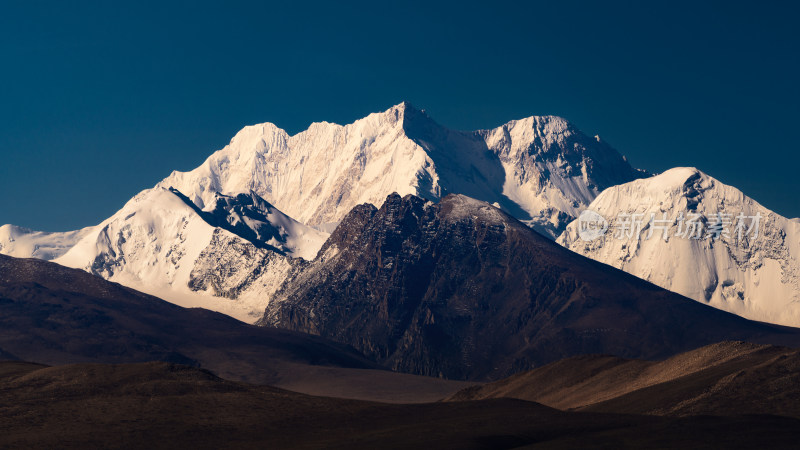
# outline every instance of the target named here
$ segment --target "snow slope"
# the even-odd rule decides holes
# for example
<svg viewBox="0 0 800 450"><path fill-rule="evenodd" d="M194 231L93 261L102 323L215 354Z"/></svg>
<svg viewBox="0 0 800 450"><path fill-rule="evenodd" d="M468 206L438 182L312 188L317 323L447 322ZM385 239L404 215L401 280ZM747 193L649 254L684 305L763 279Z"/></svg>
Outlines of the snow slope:
<svg viewBox="0 0 800 450"><path fill-rule="evenodd" d="M588 242L579 238L578 220L571 223L557 241L566 247L591 258L611 265L665 288L710 305L751 319L800 327L800 223L785 218L767 209L735 188L726 185L694 168L675 168L655 177L638 180L604 190L588 207L609 221L609 228L604 236ZM654 212L658 218L676 219L681 211L687 219L690 212L707 218L701 240L677 236L679 222L670 223L666 240L659 238L663 232L662 227L653 227L653 234L647 240L649 216ZM638 238L619 238L620 226L632 222L621 214L642 213L644 218L643 232ZM730 215L730 224L725 226L730 236L708 237L709 227L719 222L719 212ZM754 220L745 218L740 241L736 226L739 213L748 216L760 215L758 236L746 233Z"/></svg>
<svg viewBox="0 0 800 450"><path fill-rule="evenodd" d="M170 189L155 188L138 194L113 216L94 228L67 252L53 261L66 266L83 269L107 279L160 297L186 307L203 307L222 312L251 323L262 314L271 294L286 277L293 267L302 262L291 257L295 254L315 254L325 235L291 220L258 197L246 195L235 198L219 196L211 211L201 211L178 192ZM241 235L246 231L266 241L251 241ZM291 236L290 231L306 231L299 236ZM252 225L254 229L239 227L238 223ZM257 270L248 270L246 263L257 266ZM226 223L222 226L215 222L222 219ZM278 219L275 224L269 222L270 218Z"/></svg>
<svg viewBox="0 0 800 450"><path fill-rule="evenodd" d="M50 260L62 255L79 241L82 237L91 232L92 226L80 230L65 232L42 232L12 225L2 225L0 229L0 253L15 257L26 258L32 257L46 260Z"/></svg>
<svg viewBox="0 0 800 450"><path fill-rule="evenodd" d="M477 132L485 141L488 147L502 162L505 179L502 192L509 200L523 209L530 219L512 210L508 211L544 234L556 237L603 189L650 175L645 172L632 168L624 157L598 137L587 137L563 118L552 116L533 117L510 122L498 128Z"/></svg>
<svg viewBox="0 0 800 450"><path fill-rule="evenodd" d="M598 139L585 136L563 119L551 116L535 117L510 122L495 129L472 132L450 131L405 102L381 113L375 113L346 126L324 122L312 124L307 130L292 136L270 123L244 127L227 146L213 154L199 167L189 172L174 172L160 183L160 187L175 187L202 208L215 201L215 192L231 195L252 191L300 222L327 230L356 205L367 202L379 207L389 193L414 194L435 201L449 193L459 193L495 204L553 238L604 188L642 177L644 173L633 169L621 155Z"/></svg>

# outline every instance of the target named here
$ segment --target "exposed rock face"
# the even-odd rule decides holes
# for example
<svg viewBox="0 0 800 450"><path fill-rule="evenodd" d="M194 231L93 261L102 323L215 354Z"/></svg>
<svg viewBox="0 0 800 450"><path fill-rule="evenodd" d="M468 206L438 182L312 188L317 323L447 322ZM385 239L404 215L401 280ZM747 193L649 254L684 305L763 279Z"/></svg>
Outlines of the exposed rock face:
<svg viewBox="0 0 800 450"><path fill-rule="evenodd" d="M270 249L260 248L248 242L226 233L221 229L216 229L208 245L199 255L189 276L188 287L193 291L209 292L215 296L244 301L247 296L256 299L253 308L263 307L273 290L288 278L297 267L302 266L304 261L298 258L290 258Z"/></svg>
<svg viewBox="0 0 800 450"><path fill-rule="evenodd" d="M352 209L314 259L276 293L260 324L308 332L346 343L395 369L412 373L467 379L494 379L567 356L589 353L610 353L627 357L662 357L725 339L745 339L775 343L800 342L796 331L753 322L710 308L562 248L491 205L459 195L449 195L437 205L414 196L390 195L380 209L365 204Z"/></svg>

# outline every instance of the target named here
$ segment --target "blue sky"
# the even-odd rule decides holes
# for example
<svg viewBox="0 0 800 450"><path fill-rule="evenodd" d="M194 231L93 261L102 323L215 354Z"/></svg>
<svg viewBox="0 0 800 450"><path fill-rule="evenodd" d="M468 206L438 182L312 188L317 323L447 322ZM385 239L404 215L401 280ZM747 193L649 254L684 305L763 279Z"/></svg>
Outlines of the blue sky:
<svg viewBox="0 0 800 450"><path fill-rule="evenodd" d="M255 2L212 2L161 3L157 2L11 2L0 5L0 222L53 231L92 225L111 215L138 191L150 187L174 170L190 170L223 145L244 125L270 121L294 134L317 120L346 123L405 100L428 111L438 122L456 129L490 128L512 119L538 114L555 114L569 119L589 135L599 134L638 167L657 172L676 166L696 166L786 216L800 217L800 150L796 139L800 108L800 32L795 24L798 8L782 3L690 2L395 2L309 2L298 4Z"/></svg>

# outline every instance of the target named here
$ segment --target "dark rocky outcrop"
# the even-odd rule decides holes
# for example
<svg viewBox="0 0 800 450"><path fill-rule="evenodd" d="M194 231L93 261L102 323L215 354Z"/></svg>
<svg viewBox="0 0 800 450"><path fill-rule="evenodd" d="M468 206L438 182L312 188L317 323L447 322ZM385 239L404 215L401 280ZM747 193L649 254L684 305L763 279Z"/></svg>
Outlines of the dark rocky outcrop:
<svg viewBox="0 0 800 450"><path fill-rule="evenodd" d="M618 270L567 251L491 205L458 195L449 195L436 205L413 196L401 197L393 193L379 210L366 204L353 209L334 232L317 257L276 294L259 325L309 332L347 344L399 371L460 379L496 379L569 356L591 353L607 353L624 357L661 358L723 340L744 340L776 344L800 345L798 330L749 321L682 297Z"/></svg>

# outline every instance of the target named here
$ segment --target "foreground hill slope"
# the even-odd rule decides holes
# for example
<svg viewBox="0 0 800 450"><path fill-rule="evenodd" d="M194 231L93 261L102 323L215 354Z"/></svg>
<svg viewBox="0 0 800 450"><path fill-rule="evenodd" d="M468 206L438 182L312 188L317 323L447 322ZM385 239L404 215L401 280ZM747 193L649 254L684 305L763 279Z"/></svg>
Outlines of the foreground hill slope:
<svg viewBox="0 0 800 450"><path fill-rule="evenodd" d="M341 397L404 403L435 401L466 387L463 383L391 372L369 360L349 347L313 336L282 330L269 330L242 323L225 315L202 309L186 309L81 271L34 259L18 259L0 255L0 359L12 359L54 364L89 362L122 363L158 360L196 365L233 380L282 386L301 392Z"/></svg>
<svg viewBox="0 0 800 450"><path fill-rule="evenodd" d="M258 382L268 382L283 364L322 364L343 367L373 368L378 367L345 346L304 334L281 330L270 330L248 325L221 314L201 309L186 309L78 270L35 259L17 259L0 254L0 348L18 359L53 364L84 362L126 362L158 360L198 365L230 378Z"/></svg>
<svg viewBox="0 0 800 450"><path fill-rule="evenodd" d="M406 372L463 379L495 379L566 357L590 353L609 353L629 357L655 358L668 356L719 341L732 339L800 346L799 330L753 322L706 306L564 249L495 207L461 195L450 195L437 204L410 195L403 198L396 194L388 197L380 209L365 204L355 208L340 224L315 258L277 293L259 324L317 334L350 345L394 369Z"/></svg>
<svg viewBox="0 0 800 450"><path fill-rule="evenodd" d="M199 369L168 363L113 365L86 364L55 367L0 362L0 445L4 448L438 448L511 448L529 445L543 448L634 447L685 448L689 446L790 448L800 437L800 423L796 419L776 417L707 417L671 418L589 413L563 412L534 403L510 399L412 405L394 405L308 396L265 386L255 386L227 381Z"/></svg>
<svg viewBox="0 0 800 450"><path fill-rule="evenodd" d="M604 355L585 355L560 361L492 383L466 388L447 400L455 401L501 398L514 398L537 402L560 409L665 415L694 415L773 414L800 418L800 350L739 342L722 342L677 355L663 361L634 360Z"/></svg>

